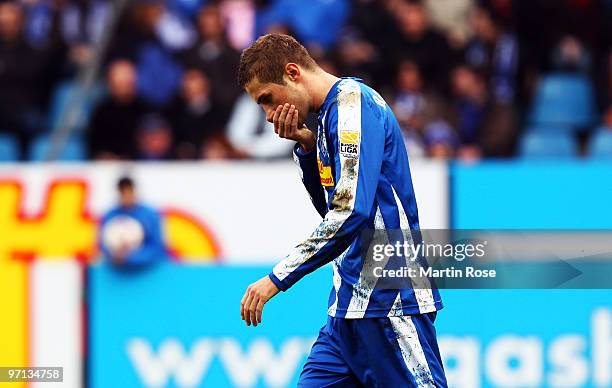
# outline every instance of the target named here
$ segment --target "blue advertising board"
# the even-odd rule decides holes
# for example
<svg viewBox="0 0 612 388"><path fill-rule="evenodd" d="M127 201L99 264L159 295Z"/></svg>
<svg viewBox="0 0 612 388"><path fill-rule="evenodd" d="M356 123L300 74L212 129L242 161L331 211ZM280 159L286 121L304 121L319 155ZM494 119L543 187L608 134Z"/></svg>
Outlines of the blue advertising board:
<svg viewBox="0 0 612 388"><path fill-rule="evenodd" d="M490 162L475 164L452 163L450 171L451 179L451 227L458 229L612 229L612 162L542 161L529 160L529 163L517 161L507 162Z"/></svg>
<svg viewBox="0 0 612 388"><path fill-rule="evenodd" d="M328 267L315 272L287 292L279 294L265 307L263 324L257 327L246 327L239 314L239 303L245 287L268 272L266 267L203 266L163 263L135 273L120 272L105 264L90 269L89 306L89 387L96 388L115 386L120 382L122 387L158 386L179 387L277 387L294 386L311 345L325 319L327 297L331 284L331 272ZM555 386L562 382L575 386L609 386L612 380L612 299L608 290L441 290L446 308L438 314L437 329L449 381L458 387L519 386Z"/></svg>

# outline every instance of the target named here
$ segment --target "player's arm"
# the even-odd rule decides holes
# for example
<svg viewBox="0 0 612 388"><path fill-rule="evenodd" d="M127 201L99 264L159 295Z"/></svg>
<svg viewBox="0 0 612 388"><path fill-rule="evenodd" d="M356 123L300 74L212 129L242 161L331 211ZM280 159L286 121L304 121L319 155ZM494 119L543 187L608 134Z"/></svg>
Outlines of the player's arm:
<svg viewBox="0 0 612 388"><path fill-rule="evenodd" d="M385 130L382 123L369 108L361 109L361 93L358 89L340 92L337 105L333 107L328 117L330 137L337 152L336 163L339 167L336 172L336 186L332 196L329 210L319 226L308 239L295 247L287 257L277 264L269 275L250 285L241 300L241 315L248 325L261 323L264 304L281 290L286 290L304 276L337 257L352 244L369 216L373 203L383 158ZM341 137L345 131L358 132L359 138L353 148L357 153L341 152ZM278 120L292 122L290 113L274 116L275 126ZM297 117L293 122L293 131L297 122ZM367 127L371 130L362 131L362 127Z"/></svg>
<svg viewBox="0 0 612 388"><path fill-rule="evenodd" d="M337 102L332 106L328 115L328 129L331 145L336 152L336 185L330 203L329 209L318 228L303 242L295 247L286 258L276 265L269 275L271 281L281 290L286 290L304 276L339 256L355 241L364 225L369 219L372 210L384 153L385 133L384 123L375 110L364 102L358 85L348 84L347 88L338 94Z"/></svg>
<svg viewBox="0 0 612 388"><path fill-rule="evenodd" d="M315 147L309 152L305 152L298 142L294 148L294 160L300 169L300 173L302 181L306 189L315 208L323 218L327 212L327 205L323 187L321 184L317 161L317 152Z"/></svg>
<svg viewBox="0 0 612 388"><path fill-rule="evenodd" d="M242 320L246 322L247 326L253 325L257 326L262 320L263 307L266 302L279 292L279 288L272 282L269 276L266 276L253 284L249 285L240 303L240 311ZM307 153L312 151L315 147L315 140L311 131L304 127L298 129L298 120L299 114L294 105L285 104L278 106L273 117L274 128L279 137L294 140L298 142L298 146Z"/></svg>

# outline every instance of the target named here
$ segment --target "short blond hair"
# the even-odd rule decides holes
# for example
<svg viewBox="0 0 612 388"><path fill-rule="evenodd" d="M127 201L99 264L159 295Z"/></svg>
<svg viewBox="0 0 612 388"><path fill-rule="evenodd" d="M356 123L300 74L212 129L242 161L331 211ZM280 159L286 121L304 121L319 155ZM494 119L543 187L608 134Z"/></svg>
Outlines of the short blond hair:
<svg viewBox="0 0 612 388"><path fill-rule="evenodd" d="M283 77L286 63L295 63L307 69L311 70L317 67L316 63L310 55L305 47L294 38L288 35L280 34L267 34L259 38L249 47L242 52L238 72L238 83L242 89L256 77L261 83L269 83L284 84Z"/></svg>

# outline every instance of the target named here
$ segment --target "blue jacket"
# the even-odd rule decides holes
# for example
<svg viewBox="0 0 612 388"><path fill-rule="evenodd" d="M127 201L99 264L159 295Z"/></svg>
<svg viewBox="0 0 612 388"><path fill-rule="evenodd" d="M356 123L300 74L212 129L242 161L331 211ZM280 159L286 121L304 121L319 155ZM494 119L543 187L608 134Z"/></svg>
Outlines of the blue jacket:
<svg viewBox="0 0 612 388"><path fill-rule="evenodd" d="M390 108L378 93L357 79L343 78L332 87L318 113L317 146L315 150L305 155L297 145L293 155L301 169L302 179L316 209L324 218L316 230L303 242L295 247L288 256L275 266L269 277L282 290L286 290L307 274L329 262L333 265L333 287L330 294L328 314L335 317L348 318L361 318L411 315L435 311L443 307L438 291L429 285L414 287L410 279L400 288L377 287L377 280L370 275L372 265L364 259L361 245L364 231L378 230L391 235L391 230L403 230L401 239L412 240L412 231L419 231L419 219L407 154L398 123Z"/></svg>

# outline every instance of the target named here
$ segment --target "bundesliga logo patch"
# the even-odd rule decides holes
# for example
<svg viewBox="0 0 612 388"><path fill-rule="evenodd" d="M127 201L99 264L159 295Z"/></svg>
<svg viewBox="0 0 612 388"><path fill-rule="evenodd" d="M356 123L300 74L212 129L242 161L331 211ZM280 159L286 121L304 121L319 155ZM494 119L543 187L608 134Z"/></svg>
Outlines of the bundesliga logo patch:
<svg viewBox="0 0 612 388"><path fill-rule="evenodd" d="M359 141L360 133L356 131L340 131L339 135L340 141L340 153L344 156L353 158L358 157L359 151Z"/></svg>
<svg viewBox="0 0 612 388"><path fill-rule="evenodd" d="M353 144L340 143L340 153L348 157L357 157L358 155L358 146Z"/></svg>

